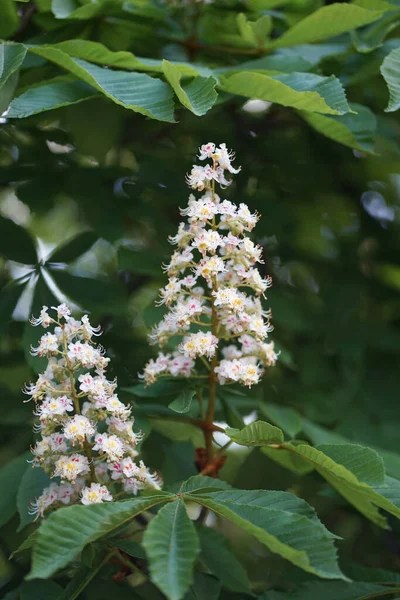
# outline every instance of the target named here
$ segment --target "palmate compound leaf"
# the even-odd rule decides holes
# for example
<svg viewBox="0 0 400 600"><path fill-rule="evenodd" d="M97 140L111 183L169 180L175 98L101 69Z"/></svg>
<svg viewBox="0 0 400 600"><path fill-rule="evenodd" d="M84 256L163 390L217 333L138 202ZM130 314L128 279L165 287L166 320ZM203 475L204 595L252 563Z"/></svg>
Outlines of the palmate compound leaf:
<svg viewBox="0 0 400 600"><path fill-rule="evenodd" d="M64 567L82 551L85 545L102 537L113 534L117 529L133 520L138 514L153 507L171 500L173 496L165 492L158 492L153 494L135 498L130 500L85 506L79 505L63 508L53 513L41 524L33 551L32 558L32 568L26 579L42 579L50 577L60 569Z"/></svg>
<svg viewBox="0 0 400 600"><path fill-rule="evenodd" d="M314 448L306 444L285 442L275 442L269 435L271 425L262 421L258 421L240 430L229 429L225 431L234 442L248 446L257 446L265 447L269 456L275 452L288 456L292 454L302 461L311 466L366 517L381 527L387 527L387 521L377 508L382 508L400 519L400 483L385 476L383 462L380 456L373 449L353 444L347 444L325 445Z"/></svg>
<svg viewBox="0 0 400 600"><path fill-rule="evenodd" d="M377 20L384 14L380 11L370 10L351 4L335 3L320 8L297 23L287 31L280 37L269 44L273 48L292 46L319 41L331 38L365 25Z"/></svg>
<svg viewBox="0 0 400 600"><path fill-rule="evenodd" d="M389 92L389 103L386 109L386 112L392 112L398 110L400 107L400 48L396 48L389 53L384 60L381 66L381 72L388 86Z"/></svg>
<svg viewBox="0 0 400 600"><path fill-rule="evenodd" d="M351 110L347 102L344 89L341 83L335 76L325 77L309 73L294 73L272 76L259 73L242 71L221 80L221 87L224 91L250 98L255 98L313 113L319 113L337 115L345 114Z"/></svg>
<svg viewBox="0 0 400 600"><path fill-rule="evenodd" d="M172 64L168 60L163 60L163 71L166 78L173 89L182 105L196 115L201 116L210 110L217 100L218 95L215 90L216 80L212 77L196 77L188 83L181 83L181 79L182 75L179 67Z"/></svg>
<svg viewBox="0 0 400 600"><path fill-rule="evenodd" d="M171 87L166 83L142 73L137 73L122 71L117 71L100 67L84 60L72 57L56 48L44 45L42 46L27 46L29 51L50 61L65 69L90 86L116 103L130 110L140 113L153 119L170 122L174 122L173 111L174 111L173 94Z"/></svg>
<svg viewBox="0 0 400 600"><path fill-rule="evenodd" d="M210 492L203 494L185 495L185 499L195 502L210 509L216 514L230 520L269 548L271 552L278 554L300 568L319 577L346 580L337 563L336 550L333 541L336 537L324 527L317 517L314 509L303 500L287 492L259 490L237 490L233 489Z"/></svg>
<svg viewBox="0 0 400 600"><path fill-rule="evenodd" d="M143 545L149 560L151 579L170 600L181 600L193 581L193 565L200 552L200 545L196 530L186 511L185 505L181 497L177 496L174 502L169 503L160 509L148 526L143 538Z"/></svg>

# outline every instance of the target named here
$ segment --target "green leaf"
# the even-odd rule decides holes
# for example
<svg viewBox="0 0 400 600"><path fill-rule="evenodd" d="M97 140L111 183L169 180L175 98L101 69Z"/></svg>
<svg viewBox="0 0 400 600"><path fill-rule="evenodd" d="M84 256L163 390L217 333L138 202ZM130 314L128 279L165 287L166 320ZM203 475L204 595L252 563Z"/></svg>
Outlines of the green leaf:
<svg viewBox="0 0 400 600"><path fill-rule="evenodd" d="M33 468L29 465L26 469L23 475L18 489L17 498L17 507L20 518L20 524L17 531L21 531L25 526L34 521L34 515L29 514L29 509L32 502L41 495L43 491L51 482L50 478L44 470L41 467Z"/></svg>
<svg viewBox="0 0 400 600"><path fill-rule="evenodd" d="M190 477L187 481L183 482L180 488L179 493L188 493L192 494L198 492L202 493L206 490L207 491L212 491L224 489L231 489L231 485L226 482L216 478L212 478L207 476L197 475Z"/></svg>
<svg viewBox="0 0 400 600"><path fill-rule="evenodd" d="M11 75L18 71L25 57L27 50L22 44L10 44L4 43L0 45L0 88L7 82Z"/></svg>
<svg viewBox="0 0 400 600"><path fill-rule="evenodd" d="M16 550L14 550L10 556L10 559L14 557L14 555L15 555L26 550L33 548L33 547L36 542L38 538L38 532L39 531L35 530L20 544Z"/></svg>
<svg viewBox="0 0 400 600"><path fill-rule="evenodd" d="M52 581L31 581L24 583L21 589L20 596L21 600L57 600L59 596L63 590L59 585Z"/></svg>
<svg viewBox="0 0 400 600"><path fill-rule="evenodd" d="M267 447L269 457L273 451L288 455L292 453L301 458L310 465L323 477L345 498L352 504L365 516L376 524L382 527L387 526L385 517L379 513L378 507L400 518L399 504L392 501L392 497L397 498L398 490L395 480L388 481L384 476L383 461L374 450L353 444L324 445L319 448L314 448L305 444L275 443L268 441L264 433L264 426L253 423L239 432L233 431L230 437L233 441L246 445L258 445Z"/></svg>
<svg viewBox="0 0 400 600"><path fill-rule="evenodd" d="M181 85L181 79L182 75L179 67L175 66L167 60L163 60L163 71L166 78L173 89L182 105L196 115L201 116L208 112L215 103L218 95L215 90L216 80L212 77L206 78L201 76L196 77L189 83Z"/></svg>
<svg viewBox="0 0 400 600"><path fill-rule="evenodd" d="M262 47L272 28L272 18L268 15L264 15L254 22L249 21L245 13L238 13L236 20L242 38L247 42L249 46L255 48Z"/></svg>
<svg viewBox="0 0 400 600"><path fill-rule="evenodd" d="M50 110L56 109L75 104L91 98L98 95L96 91L85 83L77 81L70 81L66 82L57 82L38 86L27 90L11 102L6 118L24 118Z"/></svg>
<svg viewBox="0 0 400 600"><path fill-rule="evenodd" d="M120 269L129 270L138 275L146 275L159 276L161 272L161 267L164 256L144 250L140 251L125 247L120 247L118 251L118 265Z"/></svg>
<svg viewBox="0 0 400 600"><path fill-rule="evenodd" d="M0 255L2 256L20 263L35 265L38 259L34 242L27 230L11 221L0 216Z"/></svg>
<svg viewBox="0 0 400 600"><path fill-rule="evenodd" d="M325 77L308 73L294 73L275 76L269 76L259 73L239 72L223 80L221 86L224 91L251 98L255 98L295 108L306 111L330 114L343 114L350 111L341 82L335 76Z"/></svg>
<svg viewBox="0 0 400 600"><path fill-rule="evenodd" d="M364 106L352 103L350 106L357 114L348 114L340 116L328 116L304 112L300 114L307 122L313 128L327 137L347 146L365 152L374 153L375 137L377 125L376 117L370 109Z"/></svg>
<svg viewBox="0 0 400 600"><path fill-rule="evenodd" d="M396 48L389 53L384 60L381 66L381 73L387 83L389 91L389 103L385 111L390 112L397 111L400 107L400 48Z"/></svg>
<svg viewBox="0 0 400 600"><path fill-rule="evenodd" d="M179 395L176 399L171 402L168 406L170 409L178 413L185 413L189 411L194 397L196 395L196 391L189 388L185 388Z"/></svg>
<svg viewBox="0 0 400 600"><path fill-rule="evenodd" d="M352 4L339 3L335 3L320 8L297 23L276 40L270 43L270 47L279 48L277 47L292 46L319 41L337 36L343 33L350 31L368 24L380 18L383 12L378 11L371 11Z"/></svg>
<svg viewBox="0 0 400 600"><path fill-rule="evenodd" d="M94 309L107 311L116 314L123 312L124 308L124 302L123 291L118 282L114 282L104 279L98 279L76 276L65 270L51 269L51 276L63 293L85 309L90 310Z"/></svg>
<svg viewBox="0 0 400 600"><path fill-rule="evenodd" d="M81 59L71 57L60 50L50 46L31 46L27 48L35 54L41 56L67 70L116 103L128 109L161 121L174 122L173 112L174 108L172 97L172 91L169 85L159 80L142 73L134 73L105 69Z"/></svg>
<svg viewBox="0 0 400 600"><path fill-rule="evenodd" d="M210 492L203 496L197 495L189 495L185 497L208 508L217 514L230 520L249 533L253 535L273 552L283 557L302 569L320 577L346 579L337 565L336 552L333 542L335 536L326 529L318 519L313 508L304 501L287 492L259 490L225 490L227 491Z"/></svg>
<svg viewBox="0 0 400 600"><path fill-rule="evenodd" d="M84 506L79 505L63 508L50 514L47 520L42 523L38 533L38 538L33 550L31 571L26 578L30 580L37 578L41 579L50 577L60 569L66 566L87 544L107 535L110 535L123 525L126 525L142 512L167 501L173 496L169 494L160 492L151 495L113 503ZM58 541L62 539L62 544Z"/></svg>
<svg viewBox="0 0 400 600"><path fill-rule="evenodd" d="M96 556L92 555L91 557L90 566L85 566L83 558L86 549L90 548L93 554L93 546L91 545L85 547L85 548L81 555L81 563L83 563L74 575L66 587L58 597L56 600L74 600L80 597L81 592L85 589L102 569L105 568L110 559L111 553L107 553L105 556L100 553Z"/></svg>
<svg viewBox="0 0 400 600"><path fill-rule="evenodd" d="M162 507L146 529L143 539L143 545L149 560L151 579L170 600L180 600L185 594L193 580L193 565L200 552L199 540L194 526L187 514L184 502L179 497L174 501Z"/></svg>
<svg viewBox="0 0 400 600"><path fill-rule="evenodd" d="M195 571L194 576L194 582L184 597L184 600L217 600L220 596L220 584L217 578L211 575Z"/></svg>
<svg viewBox="0 0 400 600"><path fill-rule="evenodd" d="M19 20L16 5L12 0L2 0L1 4L0 25L0 38L6 38L12 36L16 30L18 26Z"/></svg>
<svg viewBox="0 0 400 600"><path fill-rule="evenodd" d="M85 231L68 240L61 245L55 248L47 259L47 262L54 263L70 263L88 251L99 238L97 234L91 231Z"/></svg>
<svg viewBox="0 0 400 600"><path fill-rule="evenodd" d="M120 538L122 539L116 539L111 541L110 545L121 550L132 557L142 559L146 559L146 555L145 552L140 544L132 540L128 539Z"/></svg>
<svg viewBox="0 0 400 600"><path fill-rule="evenodd" d="M378 599L381 595L385 597L391 592L390 588L382 586L366 583L326 582L314 581L300 584L291 592L276 596L276 600L367 600L367 598L371 600ZM275 595L270 596L268 591L266 594L261 596L258 600L275 600Z"/></svg>
<svg viewBox="0 0 400 600"><path fill-rule="evenodd" d="M229 542L226 537L216 530L203 526L199 526L197 530L200 538L201 552L200 558L207 567L221 582L223 586L235 592L250 592L250 586L248 577L246 571L233 552Z"/></svg>
<svg viewBox="0 0 400 600"><path fill-rule="evenodd" d="M12 281L7 284L0 292L0 334L4 333L8 326L14 310L28 282L20 283Z"/></svg>
<svg viewBox="0 0 400 600"><path fill-rule="evenodd" d="M250 446L268 445L272 443L279 444L283 443L284 439L282 431L278 428L264 421L255 421L241 430L229 428L226 429L225 433L234 441L239 444Z"/></svg>
<svg viewBox="0 0 400 600"><path fill-rule="evenodd" d="M62 19L67 17L77 9L78 9L80 5L77 0L51 0L51 9L54 15L58 19Z"/></svg>
<svg viewBox="0 0 400 600"><path fill-rule="evenodd" d="M0 527L7 523L15 513L17 509L16 501L17 497L17 494L21 479L27 467L27 461L29 457L29 453L25 453L8 463L0 469L0 487L2 491L0 495Z"/></svg>
<svg viewBox="0 0 400 600"><path fill-rule="evenodd" d="M234 403L231 396L220 391L218 391L218 399L221 403L223 408L225 421L231 427L240 429L244 427L244 423L242 418Z"/></svg>
<svg viewBox="0 0 400 600"><path fill-rule="evenodd" d="M302 420L299 414L295 410L290 407L274 404L268 402L260 404L260 408L264 415L270 419L291 437L295 437L302 429Z"/></svg>
<svg viewBox="0 0 400 600"><path fill-rule="evenodd" d="M71 56L83 59L89 62L129 70L163 73L162 60L149 58L137 57L130 52L124 51L113 52L101 43L88 40L78 39L56 43L52 47L62 51ZM178 66L182 75L195 76L199 74L205 76L209 76L213 75L213 71L206 67L192 63L170 61L170 64Z"/></svg>

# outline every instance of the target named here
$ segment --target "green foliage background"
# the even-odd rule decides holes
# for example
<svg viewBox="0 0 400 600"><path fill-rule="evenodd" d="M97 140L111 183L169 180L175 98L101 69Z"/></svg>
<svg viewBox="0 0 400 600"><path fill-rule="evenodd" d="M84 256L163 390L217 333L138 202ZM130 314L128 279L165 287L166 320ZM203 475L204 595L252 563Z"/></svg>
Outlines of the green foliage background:
<svg viewBox="0 0 400 600"><path fill-rule="evenodd" d="M61 294L92 315L91 321L102 325L106 347L125 402L134 402L134 414L147 435L143 450L147 463L161 472L168 488L196 474L195 449L203 444L202 437L191 425L170 419L175 415L168 407L181 390L178 384L142 390L136 376L152 353L145 335L163 311L154 307L158 289L166 282L160 266L172 251L167 236L174 234L188 194L183 175L191 168L198 146L211 140L235 150L242 171L226 194L234 202L245 202L263 215L253 238L264 247L264 273L273 275L274 285L269 294L280 360L255 390L219 394L217 420L239 430L249 412L283 430L286 440L296 438L324 448L324 453L344 465L353 446L344 446L343 458L335 455L337 444L357 444L377 450L394 487L400 478L399 428L400 350L399 126L400 88L400 4L395 0L363 0L334 4L320 0L221 0L208 5L126 0L41 0L22 2L2 0L0 7L0 112L7 111L0 124L0 326L1 330L0 403L1 484L0 505L0 583L7 599L71 598L163 598L155 586L133 575L128 586L110 578L118 566L96 565L96 559L82 557L83 567L93 574L84 592L63 591L72 573L64 569L56 579L23 582L29 568L29 550L8 561L9 556L34 529L25 508L46 483L32 478L26 452L33 440L31 406L22 403L21 386L43 367L29 355L29 347L40 335L26 323L27 316ZM220 477L238 489L287 490L311 503L328 529L343 539L337 542L342 570L352 582L324 581L296 567L223 519L217 528L230 538L251 582L254 597L270 600L393 598L399 593L399 525L389 508L389 529L380 528L377 514L369 520L353 507L331 479L282 453L279 460L270 448L231 447ZM201 533L201 567L185 598L250 599L246 574L233 560L229 549L225 565L222 539ZM245 441L233 432L235 441L263 446L254 430ZM139 546L131 555L147 571L144 550ZM368 454L357 455L363 469L379 458ZM154 525L143 545L150 555ZM399 508L400 494L392 492L391 501ZM245 103L257 97L265 104Z"/></svg>

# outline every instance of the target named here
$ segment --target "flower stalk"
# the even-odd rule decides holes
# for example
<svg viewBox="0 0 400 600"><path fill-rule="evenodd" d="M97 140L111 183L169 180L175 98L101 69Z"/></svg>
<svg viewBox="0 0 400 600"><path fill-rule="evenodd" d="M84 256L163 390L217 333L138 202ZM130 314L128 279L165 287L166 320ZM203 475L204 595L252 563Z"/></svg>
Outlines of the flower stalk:
<svg viewBox="0 0 400 600"><path fill-rule="evenodd" d="M149 471L142 461L136 462L138 451L137 447L142 438L141 432L134 433L130 409L121 402L115 392L117 383L106 378L106 370L110 359L105 357L103 348L93 341L94 337L100 335L100 327L92 327L86 314L79 322L71 317L70 309L64 304L53 308L54 316L49 315L47 306L43 306L40 316L31 320L33 325L54 329L41 337L37 348L32 348L32 354L49 358L45 373L40 374L36 383L26 386L25 392L34 400L36 409L34 414L40 419L34 430L41 435L32 450L33 456L32 467L42 467L54 481L43 492L32 505L31 513L41 517L62 505L74 503L91 504L112 501L118 497L134 494L146 487L160 489L161 480Z"/></svg>
<svg viewBox="0 0 400 600"><path fill-rule="evenodd" d="M232 167L234 156L223 143L218 147L211 142L200 147L198 158L202 161L210 159L212 163L204 166L194 165L186 180L189 187L204 194L198 199L191 193L187 208L181 209L181 214L189 220L179 225L177 235L169 239L177 247L165 269L169 277L168 283L160 292L161 299L157 304L165 304L169 310L161 321L153 328L150 341L162 347L168 344L172 350L165 354L161 352L147 364L141 377L150 385L160 377L185 377L189 380L206 376L208 381L208 399L205 415L198 423L204 434L206 460L201 460L200 472L216 473L221 457L215 455L213 436L218 385L239 384L250 387L259 382L266 368L274 365L278 356L274 349L274 343L265 341L272 329L270 311L264 310L261 299L272 282L270 277L263 278L255 265L262 262L262 249L246 235L252 231L260 217L243 203L238 206L228 200L222 200L216 190L216 184L225 189L232 182L226 176L238 174L241 169ZM202 400L199 396L200 412L203 416ZM178 345L174 340L178 335L182 339Z"/></svg>

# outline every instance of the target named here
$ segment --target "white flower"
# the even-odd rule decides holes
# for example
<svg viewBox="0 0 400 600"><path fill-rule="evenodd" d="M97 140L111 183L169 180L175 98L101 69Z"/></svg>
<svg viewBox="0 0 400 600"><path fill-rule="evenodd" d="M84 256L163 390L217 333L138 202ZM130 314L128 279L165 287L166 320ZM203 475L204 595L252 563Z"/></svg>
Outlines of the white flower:
<svg viewBox="0 0 400 600"><path fill-rule="evenodd" d="M78 441L83 442L87 438L92 437L95 433L95 429L93 425L88 418L82 415L76 415L70 419L64 427L63 432L65 437L73 442Z"/></svg>
<svg viewBox="0 0 400 600"><path fill-rule="evenodd" d="M225 143L221 143L219 147L215 149L214 155L219 164L222 169L229 170L232 174L236 174L240 172L241 168L236 169L232 167L231 162L235 158L235 154L232 152L227 150Z"/></svg>
<svg viewBox="0 0 400 600"><path fill-rule="evenodd" d="M242 357L242 353L235 344L232 344L222 349L222 354L225 359L230 360L237 359Z"/></svg>
<svg viewBox="0 0 400 600"><path fill-rule="evenodd" d="M265 278L262 278L258 270L253 268L246 272L244 276L246 280L247 285L251 287L258 293L263 294L266 290L272 286L272 279L269 275Z"/></svg>
<svg viewBox="0 0 400 600"><path fill-rule="evenodd" d="M30 322L33 326L37 326L41 325L45 328L47 328L55 321L47 314L48 307L44 305L41 310L39 318L31 317Z"/></svg>
<svg viewBox="0 0 400 600"><path fill-rule="evenodd" d="M160 352L156 360L152 359L148 362L144 370L143 376L139 374L139 377L144 379L148 384L153 383L156 379L157 375L167 370L169 362L169 355L165 355Z"/></svg>
<svg viewBox="0 0 400 600"><path fill-rule="evenodd" d="M57 398L50 397L46 398L40 406L39 406L34 414L42 419L46 419L51 418L55 416L60 416L64 415L68 412L70 412L74 409L72 400L64 395Z"/></svg>
<svg viewBox="0 0 400 600"><path fill-rule="evenodd" d="M87 505L92 504L101 503L105 501L112 501L113 498L106 486L98 483L92 483L90 487L86 487L82 490L81 494L82 498L81 500L82 504Z"/></svg>
<svg viewBox="0 0 400 600"><path fill-rule="evenodd" d="M138 466L133 462L131 458L125 458L121 463L122 468L122 472L125 477L130 478L135 476L139 476L140 472L140 470Z"/></svg>
<svg viewBox="0 0 400 600"><path fill-rule="evenodd" d="M182 281L178 280L176 277L172 277L164 288L160 290L160 295L162 299L157 303L160 305L164 303L168 305L177 298L179 294L181 289Z"/></svg>
<svg viewBox="0 0 400 600"><path fill-rule="evenodd" d="M186 178L186 182L191 189L196 189L201 192L205 187L205 183L206 177L205 172L205 168L200 166L193 165L190 174L187 174Z"/></svg>
<svg viewBox="0 0 400 600"><path fill-rule="evenodd" d="M141 432L137 433L133 433L133 421L125 421L118 417L112 416L107 419L108 429L110 433L115 433L121 438L125 439L129 442L130 448L130 454L132 457L132 448L142 441L143 435ZM135 450L135 456L137 453Z"/></svg>
<svg viewBox="0 0 400 600"><path fill-rule="evenodd" d="M217 231L207 230L203 230L200 234L195 237L191 245L196 248L205 256L207 252L210 253L214 252L218 247L223 245L223 240L220 235Z"/></svg>
<svg viewBox="0 0 400 600"><path fill-rule="evenodd" d="M269 366L274 366L279 356L280 352L276 353L274 349L274 342L272 341L269 343L265 343L261 344L260 351L260 355L264 360L268 367Z"/></svg>
<svg viewBox="0 0 400 600"><path fill-rule="evenodd" d="M53 309L57 311L57 315L58 319L63 318L67 321L70 319L71 312L68 306L64 303L63 303L56 307L50 307Z"/></svg>
<svg viewBox="0 0 400 600"><path fill-rule="evenodd" d="M89 463L87 457L80 454L74 454L70 456L62 456L55 464L55 469L54 476L59 476L63 480L68 480L74 483L78 475L88 474L89 470Z"/></svg>
<svg viewBox="0 0 400 600"><path fill-rule="evenodd" d="M245 304L245 299L244 295L239 292L233 287L221 287L217 290L212 292L212 293L215 298L215 306L220 306L229 308L235 312L239 312L244 310Z"/></svg>
<svg viewBox="0 0 400 600"><path fill-rule="evenodd" d="M258 383L262 374L262 370L258 365L251 362L246 362L245 359L234 359L232 360L222 360L219 365L215 369L220 383L223 384L228 381L239 382L249 387L254 384Z"/></svg>
<svg viewBox="0 0 400 600"><path fill-rule="evenodd" d="M48 356L51 354L56 354L58 351L59 343L57 338L53 333L48 332L42 336L39 342L39 346L37 348L31 347L31 354L35 356Z"/></svg>
<svg viewBox="0 0 400 600"><path fill-rule="evenodd" d="M81 319L82 325L81 329L82 329L84 339L86 340L90 340L91 339L93 335L97 336L101 335L101 328L100 326L94 327L90 325L89 319L87 315L84 315Z"/></svg>
<svg viewBox="0 0 400 600"><path fill-rule="evenodd" d="M202 145L199 150L200 154L199 152L198 158L201 160L204 160L208 158L212 158L213 155L215 151L215 144L211 142L208 143L203 145Z"/></svg>
<svg viewBox="0 0 400 600"><path fill-rule="evenodd" d="M260 246L256 245L248 238L244 238L240 244L240 254L252 264L256 262L262 263L262 249Z"/></svg>
<svg viewBox="0 0 400 600"><path fill-rule="evenodd" d="M197 221L203 222L211 220L218 212L218 206L207 195L203 199L195 200L194 198L190 198L187 209L181 210L181 214L184 216L188 216L190 222Z"/></svg>
<svg viewBox="0 0 400 600"><path fill-rule="evenodd" d="M243 225L246 231L251 231L254 227L259 219L258 213L251 214L249 209L247 205L243 203L239 204L239 209L236 215Z"/></svg>
<svg viewBox="0 0 400 600"><path fill-rule="evenodd" d="M124 446L123 442L120 438L115 435L109 435L106 433L102 434L97 434L95 437L95 445L93 446L93 450L97 450L107 455L107 460L112 461L117 461L123 457L124 451Z"/></svg>
<svg viewBox="0 0 400 600"><path fill-rule="evenodd" d="M197 356L206 356L210 358L215 354L218 342L218 338L209 331L205 333L199 332L191 335L185 338L179 348L182 353L190 358L194 358Z"/></svg>
<svg viewBox="0 0 400 600"><path fill-rule="evenodd" d="M130 416L131 410L130 408L126 406L120 401L115 394L106 400L105 405L106 410L113 415L122 418L127 418Z"/></svg>
<svg viewBox="0 0 400 600"><path fill-rule="evenodd" d="M190 376L195 365L195 361L183 355L178 353L174 353L174 354L170 361L169 360L168 369L170 374L175 377L177 376L190 377Z"/></svg>
<svg viewBox="0 0 400 600"><path fill-rule="evenodd" d="M36 515L35 521L39 517L43 517L46 509L58 500L58 496L57 489L58 488L57 484L53 483L48 487L44 489L40 497L33 501L28 511L30 515Z"/></svg>
<svg viewBox="0 0 400 600"><path fill-rule="evenodd" d="M76 342L68 344L68 353L67 355L72 364L80 363L84 368L91 368L98 365L102 363L102 353L100 349L93 347L87 343Z"/></svg>
<svg viewBox="0 0 400 600"><path fill-rule="evenodd" d="M225 271L225 266L224 262L221 257L216 256L212 256L201 261L198 266L196 270L196 274L203 277L208 281L214 276L220 273Z"/></svg>

